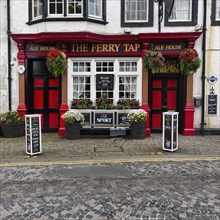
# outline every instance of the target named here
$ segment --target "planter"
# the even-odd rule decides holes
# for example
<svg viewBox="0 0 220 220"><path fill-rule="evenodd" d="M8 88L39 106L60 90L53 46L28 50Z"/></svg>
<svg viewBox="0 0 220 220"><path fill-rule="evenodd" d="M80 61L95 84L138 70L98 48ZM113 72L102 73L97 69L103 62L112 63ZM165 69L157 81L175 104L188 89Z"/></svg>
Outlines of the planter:
<svg viewBox="0 0 220 220"><path fill-rule="evenodd" d="M145 122L143 123L131 123L130 129L131 127L131 137L135 139L142 139L146 138L146 124Z"/></svg>
<svg viewBox="0 0 220 220"><path fill-rule="evenodd" d="M80 135L81 131L81 126L80 122L75 122L77 123L66 123L65 127L66 131L66 139L71 140L80 139L81 133Z"/></svg>
<svg viewBox="0 0 220 220"><path fill-rule="evenodd" d="M2 123L1 126L2 136L7 138L11 138L24 136L24 123L20 124L6 124Z"/></svg>

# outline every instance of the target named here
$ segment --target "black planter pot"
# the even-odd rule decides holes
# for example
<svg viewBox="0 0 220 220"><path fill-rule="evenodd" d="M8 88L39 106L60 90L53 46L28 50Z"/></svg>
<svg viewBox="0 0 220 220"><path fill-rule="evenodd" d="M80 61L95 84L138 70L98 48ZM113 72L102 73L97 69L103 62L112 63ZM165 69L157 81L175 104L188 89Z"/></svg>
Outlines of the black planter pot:
<svg viewBox="0 0 220 220"><path fill-rule="evenodd" d="M2 123L1 126L1 128L2 136L7 138L11 138L24 136L24 123L20 124L6 124Z"/></svg>
<svg viewBox="0 0 220 220"><path fill-rule="evenodd" d="M77 123L70 123L72 124L66 123L65 127L66 131L66 139L71 140L80 139L81 135L80 132L81 134L81 126L80 122L75 122Z"/></svg>
<svg viewBox="0 0 220 220"><path fill-rule="evenodd" d="M131 127L131 137L135 139L142 139L146 138L146 124L145 122L143 123L131 123L130 129Z"/></svg>

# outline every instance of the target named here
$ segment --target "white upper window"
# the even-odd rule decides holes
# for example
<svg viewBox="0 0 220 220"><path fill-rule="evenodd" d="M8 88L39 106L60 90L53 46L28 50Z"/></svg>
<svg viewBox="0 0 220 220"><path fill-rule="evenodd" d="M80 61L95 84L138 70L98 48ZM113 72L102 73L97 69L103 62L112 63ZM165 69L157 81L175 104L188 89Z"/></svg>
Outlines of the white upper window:
<svg viewBox="0 0 220 220"><path fill-rule="evenodd" d="M42 17L42 13L43 9L42 11L43 4L43 0L33 0L32 2L33 6L33 10L32 15L33 13L33 19L43 18Z"/></svg>
<svg viewBox="0 0 220 220"><path fill-rule="evenodd" d="M144 21L148 21L148 0L125 0L125 21L128 22L135 22L139 21L143 22Z"/></svg>
<svg viewBox="0 0 220 220"><path fill-rule="evenodd" d="M191 14L192 16L192 0L175 0L173 8L171 15L169 19L170 22L175 21L191 21L192 19Z"/></svg>
<svg viewBox="0 0 220 220"><path fill-rule="evenodd" d="M64 4L64 0L49 0L48 14L51 16L54 16L55 14L56 17L60 15L63 16L64 6L63 8Z"/></svg>
<svg viewBox="0 0 220 220"><path fill-rule="evenodd" d="M82 0L68 0L67 9L67 14L70 15L78 15L76 16L82 15L83 8L83 4Z"/></svg>
<svg viewBox="0 0 220 220"><path fill-rule="evenodd" d="M102 18L102 0L89 0L88 2L88 6L89 16L93 17Z"/></svg>
<svg viewBox="0 0 220 220"><path fill-rule="evenodd" d="M216 0L216 15L215 18L216 16L216 21L220 21L220 0Z"/></svg>

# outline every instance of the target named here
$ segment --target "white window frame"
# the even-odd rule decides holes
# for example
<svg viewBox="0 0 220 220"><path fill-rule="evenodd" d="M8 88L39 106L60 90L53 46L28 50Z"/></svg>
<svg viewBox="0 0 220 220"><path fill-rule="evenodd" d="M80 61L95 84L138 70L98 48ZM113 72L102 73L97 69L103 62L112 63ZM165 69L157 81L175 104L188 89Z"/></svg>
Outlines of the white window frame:
<svg viewBox="0 0 220 220"><path fill-rule="evenodd" d="M220 0L216 0L216 5L215 18L216 21L220 21Z"/></svg>
<svg viewBox="0 0 220 220"><path fill-rule="evenodd" d="M81 1L77 4L80 4L81 8L81 13L69 13L68 6L69 8L69 4L74 3L76 4L78 1L76 0L67 0L66 8L67 7L66 9L68 18L69 17L83 17L83 0L79 0ZM76 7L74 10L76 11Z"/></svg>
<svg viewBox="0 0 220 220"><path fill-rule="evenodd" d="M145 3L146 5L146 16L145 14L146 19L139 20L137 19L138 15L138 12L141 10L137 10L138 2L138 0L129 0L125 0L124 13L125 22L136 22L134 23L141 22L148 22L149 12L149 0L144 0L142 1L147 3ZM127 5L132 1L136 4L136 6L135 15L136 19L132 20L128 20L127 17L128 10Z"/></svg>
<svg viewBox="0 0 220 220"><path fill-rule="evenodd" d="M61 14L57 14L57 5L58 4L57 0L55 0L55 4L54 2L55 6L55 11L56 13L52 14L50 14L50 3L51 5L50 0L48 2L48 17L63 17L64 15L64 0L62 0L62 13Z"/></svg>
<svg viewBox="0 0 220 220"><path fill-rule="evenodd" d="M42 14L41 14L40 15L40 11L41 9L41 13L44 13L43 12L43 1L41 0L32 0L32 19L34 20L41 19L42 18ZM35 12L35 8L36 6L39 15L37 16L33 16L35 15L34 10ZM37 2L36 4L34 3Z"/></svg>
<svg viewBox="0 0 220 220"><path fill-rule="evenodd" d="M73 87L72 82L73 76L90 76L90 84L91 82L90 88L91 92L90 94L90 98L93 102L93 104L95 104L96 96L96 74L114 74L114 79L113 100L113 104L116 105L118 100L119 100L119 77L122 76L132 76L137 77L137 92L136 90L137 95L136 98L141 104L142 100L142 58L138 57L134 57L130 58L124 57L118 58L114 57L108 58L104 57L96 58L97 57L89 58L79 58L73 57L75 58L69 58L68 61L68 98L69 106L71 106L70 103L73 98ZM112 62L110 61L114 62L114 71L112 72L96 72L96 62ZM73 62L90 62L91 64L90 72L73 72ZM132 72L130 71L119 71L119 62L137 62L137 70Z"/></svg>
<svg viewBox="0 0 220 220"><path fill-rule="evenodd" d="M102 19L103 2L102 0L88 0L88 13L89 17L100 19ZM90 13L90 7L93 6L95 11L96 12L97 12L96 7L100 7L100 14L95 13L93 14ZM93 1L95 2L90 2Z"/></svg>
<svg viewBox="0 0 220 220"><path fill-rule="evenodd" d="M169 22L188 22L192 21L192 9L193 11L192 4L192 0L183 0L185 1L189 1L189 6L190 8L188 9L189 17L188 19L172 19L173 12L174 13L176 12L174 11L175 9L176 4L181 3L184 1L182 0L175 0L172 12L170 18L169 17Z"/></svg>

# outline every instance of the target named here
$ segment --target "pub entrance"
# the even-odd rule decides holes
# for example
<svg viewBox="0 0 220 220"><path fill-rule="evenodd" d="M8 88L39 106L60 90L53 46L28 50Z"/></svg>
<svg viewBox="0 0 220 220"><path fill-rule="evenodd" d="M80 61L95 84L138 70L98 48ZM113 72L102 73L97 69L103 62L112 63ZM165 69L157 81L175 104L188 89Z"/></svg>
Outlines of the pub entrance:
<svg viewBox="0 0 220 220"><path fill-rule="evenodd" d="M61 102L61 83L59 78L54 78L47 70L46 63L45 65L46 60L41 58L28 58L28 71L26 85L27 85L27 89L26 93L27 101L28 114L41 114L41 119L42 131L47 132L58 131L59 125L59 109Z"/></svg>
<svg viewBox="0 0 220 220"><path fill-rule="evenodd" d="M179 74L163 74L161 77L161 74L156 74L150 77L149 96L149 105L151 110L150 113L150 128L152 133L162 133L162 113L167 111L174 112L179 112L179 131L181 134L183 129L184 123L184 112L185 100L184 96L185 90L185 79Z"/></svg>

